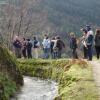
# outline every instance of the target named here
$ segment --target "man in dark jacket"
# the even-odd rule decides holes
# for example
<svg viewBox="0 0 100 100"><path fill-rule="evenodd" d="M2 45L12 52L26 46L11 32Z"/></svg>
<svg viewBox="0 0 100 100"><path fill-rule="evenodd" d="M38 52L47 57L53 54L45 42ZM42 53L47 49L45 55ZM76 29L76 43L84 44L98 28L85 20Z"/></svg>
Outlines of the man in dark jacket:
<svg viewBox="0 0 100 100"><path fill-rule="evenodd" d="M65 48L65 44L64 43L59 36L57 37L56 46L58 50L57 53L57 58L61 58L63 48Z"/></svg>
<svg viewBox="0 0 100 100"><path fill-rule="evenodd" d="M24 58L27 58L26 51L26 40L27 39L23 38L22 43L22 54Z"/></svg>
<svg viewBox="0 0 100 100"><path fill-rule="evenodd" d="M31 39L27 39L27 54L28 58L32 58L32 44L30 40Z"/></svg>
<svg viewBox="0 0 100 100"><path fill-rule="evenodd" d="M96 30L95 41L95 46L97 57L98 60L100 57L100 29L98 29Z"/></svg>
<svg viewBox="0 0 100 100"><path fill-rule="evenodd" d="M56 41L55 42L55 37L53 37L50 43L50 50L52 59L56 59L55 58L54 46Z"/></svg>
<svg viewBox="0 0 100 100"><path fill-rule="evenodd" d="M40 43L37 38L38 37L34 37L32 42L33 46L33 57L37 59L38 57L39 59L39 51Z"/></svg>

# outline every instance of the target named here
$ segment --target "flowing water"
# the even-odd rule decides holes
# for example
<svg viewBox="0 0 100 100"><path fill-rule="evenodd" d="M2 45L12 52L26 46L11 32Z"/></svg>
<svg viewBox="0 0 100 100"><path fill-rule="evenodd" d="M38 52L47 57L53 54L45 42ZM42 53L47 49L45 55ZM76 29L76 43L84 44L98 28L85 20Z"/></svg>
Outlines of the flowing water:
<svg viewBox="0 0 100 100"><path fill-rule="evenodd" d="M10 100L52 100L57 96L58 92L58 90L57 83L53 81L47 80L41 80L37 78L29 77L24 77L24 85L19 93L17 93L16 97L13 99Z"/></svg>

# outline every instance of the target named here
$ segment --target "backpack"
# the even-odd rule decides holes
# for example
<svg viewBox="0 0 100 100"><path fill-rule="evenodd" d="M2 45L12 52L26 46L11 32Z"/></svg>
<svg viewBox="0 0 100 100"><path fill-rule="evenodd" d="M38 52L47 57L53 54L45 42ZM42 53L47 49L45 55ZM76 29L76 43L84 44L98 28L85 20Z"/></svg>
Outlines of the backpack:
<svg viewBox="0 0 100 100"><path fill-rule="evenodd" d="M36 48L38 48L40 45L39 41L35 40L34 41L33 47Z"/></svg>

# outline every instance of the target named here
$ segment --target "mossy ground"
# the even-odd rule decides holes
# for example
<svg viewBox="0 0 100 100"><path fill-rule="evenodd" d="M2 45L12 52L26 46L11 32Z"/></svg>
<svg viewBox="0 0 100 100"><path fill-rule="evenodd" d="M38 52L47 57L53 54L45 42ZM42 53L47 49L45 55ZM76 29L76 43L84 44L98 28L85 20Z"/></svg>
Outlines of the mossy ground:
<svg viewBox="0 0 100 100"><path fill-rule="evenodd" d="M55 100L98 100L98 97L95 84L92 75L92 70L91 66L88 65L85 61L81 60L69 60L65 59L57 60L44 60L40 59L36 60L35 59L29 60L23 60L19 59L18 61L19 63L20 69L22 73L22 74L31 76L38 77L45 79L51 79L56 80L59 84L59 93L58 97L55 98Z"/></svg>

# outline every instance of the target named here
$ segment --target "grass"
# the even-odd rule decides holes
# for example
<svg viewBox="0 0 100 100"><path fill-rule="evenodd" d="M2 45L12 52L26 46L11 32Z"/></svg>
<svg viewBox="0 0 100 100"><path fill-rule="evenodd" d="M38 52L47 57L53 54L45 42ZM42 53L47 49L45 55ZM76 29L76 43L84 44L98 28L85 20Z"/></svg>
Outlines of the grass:
<svg viewBox="0 0 100 100"><path fill-rule="evenodd" d="M92 70L91 66L88 65L85 61L81 60L69 60L65 59L57 60L44 60L40 59L36 60L37 59L28 60L24 60L20 59L18 60L19 64L19 68L23 75L33 76L34 77L39 77L43 79L50 79L55 80L59 83L59 87L58 91L59 93L55 100L98 100L97 90L94 82L92 74Z"/></svg>

